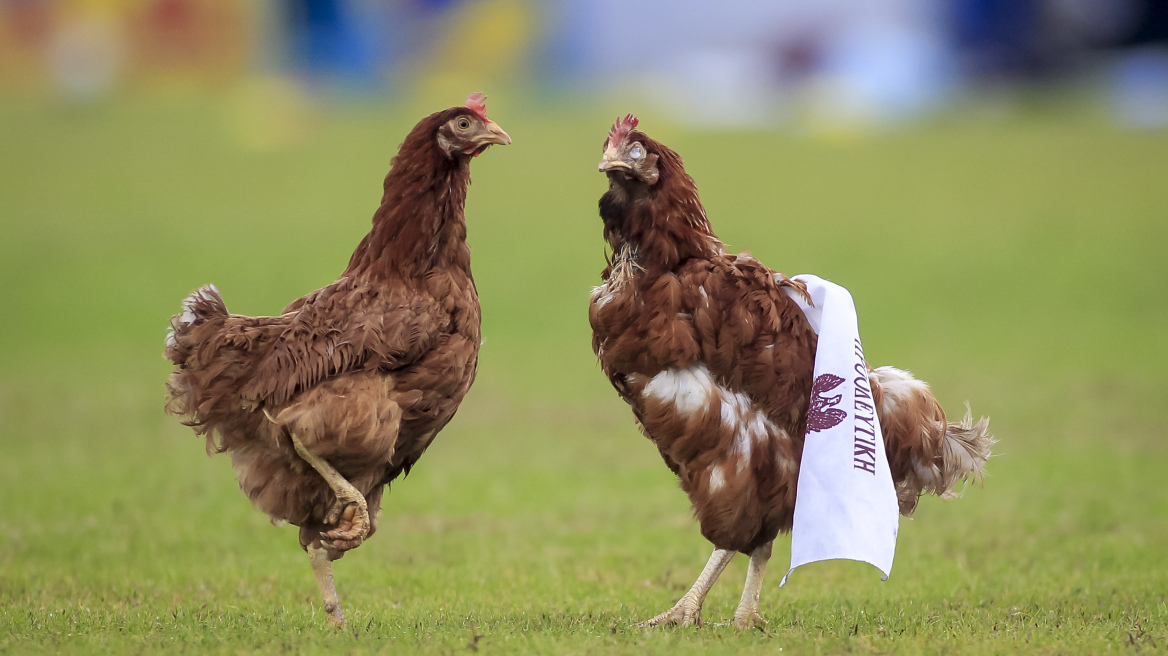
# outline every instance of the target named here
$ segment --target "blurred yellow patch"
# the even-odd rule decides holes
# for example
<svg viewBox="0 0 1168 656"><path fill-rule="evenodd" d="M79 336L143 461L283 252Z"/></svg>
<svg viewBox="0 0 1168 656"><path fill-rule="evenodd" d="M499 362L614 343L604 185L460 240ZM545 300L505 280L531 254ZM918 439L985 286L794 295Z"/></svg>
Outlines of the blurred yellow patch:
<svg viewBox="0 0 1168 656"><path fill-rule="evenodd" d="M535 26L533 4L528 0L484 0L467 4L452 13L429 51L422 54L419 60L416 91L420 98L427 101L447 101L450 97L481 90L489 92L491 87L514 84L517 73L522 76L522 59L533 38Z"/></svg>
<svg viewBox="0 0 1168 656"><path fill-rule="evenodd" d="M269 76L252 78L243 83L228 97L224 106L224 117L228 131L240 145L250 149L265 150L283 147L300 142L307 134L313 121L313 109L307 94L297 81L288 77Z"/></svg>

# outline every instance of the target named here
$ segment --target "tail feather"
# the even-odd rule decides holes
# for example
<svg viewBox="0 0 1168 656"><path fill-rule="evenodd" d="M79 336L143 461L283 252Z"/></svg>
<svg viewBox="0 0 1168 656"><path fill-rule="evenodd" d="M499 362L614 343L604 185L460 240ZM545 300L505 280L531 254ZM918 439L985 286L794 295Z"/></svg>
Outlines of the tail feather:
<svg viewBox="0 0 1168 656"><path fill-rule="evenodd" d="M182 312L173 316L166 336L164 357L176 365L167 382L168 395L165 406L167 412L176 416L183 417L186 424L195 427L198 434L205 434L209 429L196 411L205 400L204 396L210 378L205 372L192 367L200 347L200 339L206 339L209 335L208 331L197 329L216 319L225 319L230 315L215 285L207 285L192 292L182 303ZM208 434L208 451L212 450L212 439Z"/></svg>
<svg viewBox="0 0 1168 656"><path fill-rule="evenodd" d="M170 327L166 335L164 357L176 364L183 364L190 353L183 338L190 334L193 329L212 318L228 316L227 308L217 288L212 283L197 289L182 301L182 312L173 316L170 320Z"/></svg>
<svg viewBox="0 0 1168 656"><path fill-rule="evenodd" d="M975 423L968 407L962 420L956 423L947 421L943 410L925 383L916 379L908 372L890 367L881 367L870 372L887 452L902 514L911 516L921 495L927 493L949 500L958 496L957 487L959 481L976 482L983 480L986 463L995 440L988 432L988 418L982 418Z"/></svg>
<svg viewBox="0 0 1168 656"><path fill-rule="evenodd" d="M988 432L989 420L986 416L974 422L971 410L967 402L965 414L959 423L948 423L945 432L942 451L941 477L944 490L941 494L942 498L949 499L958 496L954 489L959 479L968 482L981 482L984 478L986 463L991 455L991 450L996 441Z"/></svg>

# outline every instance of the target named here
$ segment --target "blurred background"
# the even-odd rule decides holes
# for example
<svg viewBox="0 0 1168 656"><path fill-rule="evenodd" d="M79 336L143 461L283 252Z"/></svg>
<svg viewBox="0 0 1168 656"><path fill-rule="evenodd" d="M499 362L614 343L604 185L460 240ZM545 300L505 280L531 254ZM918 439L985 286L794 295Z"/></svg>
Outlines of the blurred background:
<svg viewBox="0 0 1168 656"><path fill-rule="evenodd" d="M404 135L422 117L484 90L490 114L515 140L474 160L467 216L485 335L478 378L458 415L385 505L379 535L337 567L342 601L372 623L414 616L435 630L547 611L591 636L654 614L684 590L709 552L675 482L598 369L591 349L585 304L605 262L596 202L608 185L595 168L612 118L634 111L645 131L683 154L722 241L790 275L815 272L853 291L869 361L907 368L929 382L952 416L969 400L1001 439L986 485L949 504L925 498L913 522L903 521L896 570L888 583L831 565L812 566L781 591L768 583L762 612L781 626L797 626L803 609L820 608L830 626L838 607L905 622L909 630L981 637L1013 630L1015 654L1074 626L1098 638L1087 654L1168 625L1168 488L1162 481L1168 462L1168 266L1168 0L775 0L752 2L569 0L0 0L0 652L53 637L58 647L97 633L127 650L182 634L207 607L252 632L295 635L318 604L293 528L275 529L239 495L228 458L205 458L201 441L162 411L166 322L192 288L213 281L233 312L267 316L334 279L369 226L391 158ZM732 613L737 585L717 586L709 617Z"/></svg>
<svg viewBox="0 0 1168 656"><path fill-rule="evenodd" d="M633 3L608 0L124 0L3 0L0 4L0 92L49 94L65 102L96 102L119 94L182 89L215 92L244 88L246 94L279 96L279 105L303 96L449 97L472 87L559 97L608 93L654 104L662 113L686 124L720 126L793 124L868 125L917 119L970 99L1006 103L1032 87L1091 90L1125 126L1151 128L1168 126L1168 1L1156 0L832 0L810 3L793 0L743 1L713 4L696 0Z"/></svg>

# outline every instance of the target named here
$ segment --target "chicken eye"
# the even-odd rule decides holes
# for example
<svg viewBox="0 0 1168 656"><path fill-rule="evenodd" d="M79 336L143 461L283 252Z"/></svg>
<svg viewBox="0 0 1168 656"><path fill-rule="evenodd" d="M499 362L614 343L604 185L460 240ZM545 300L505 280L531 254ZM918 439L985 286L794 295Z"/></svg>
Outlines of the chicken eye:
<svg viewBox="0 0 1168 656"><path fill-rule="evenodd" d="M631 159L635 160L639 160L643 155L643 150L641 146L637 145L631 150L630 155Z"/></svg>
<svg viewBox="0 0 1168 656"><path fill-rule="evenodd" d="M459 130L467 130L470 126L470 122L468 118L464 117L458 119L456 124Z"/></svg>

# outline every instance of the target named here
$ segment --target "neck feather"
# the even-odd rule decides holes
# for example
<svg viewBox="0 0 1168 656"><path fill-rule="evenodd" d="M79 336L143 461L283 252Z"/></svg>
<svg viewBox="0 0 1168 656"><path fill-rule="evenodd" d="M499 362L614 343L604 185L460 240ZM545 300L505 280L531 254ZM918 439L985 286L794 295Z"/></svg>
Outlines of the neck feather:
<svg viewBox="0 0 1168 656"><path fill-rule="evenodd" d="M469 181L469 160L465 157L448 157L435 146L432 130L422 130L424 121L407 138L392 163L392 167L385 179L382 203L373 218L373 226L354 252L344 275L368 275L405 279L421 277L435 267L454 266L470 272L470 250L467 244L464 209Z"/></svg>
<svg viewBox="0 0 1168 656"><path fill-rule="evenodd" d="M723 245L714 234L701 204L694 181L679 165L675 166L663 156L659 183L648 189L643 184L614 181L609 191L600 199L600 211L605 227L605 238L613 249L618 252L627 248L635 252L639 265L647 270L661 272L673 270L686 259L712 257L723 252Z"/></svg>

